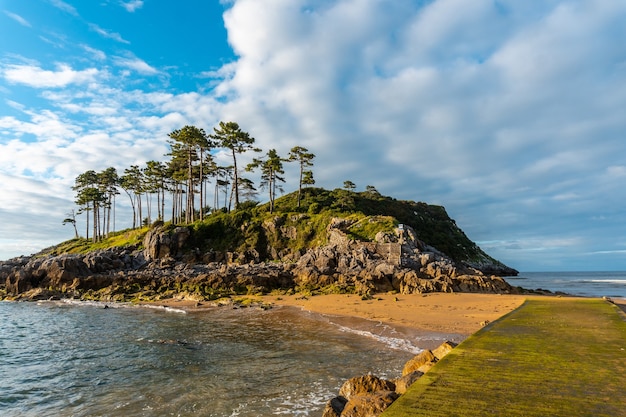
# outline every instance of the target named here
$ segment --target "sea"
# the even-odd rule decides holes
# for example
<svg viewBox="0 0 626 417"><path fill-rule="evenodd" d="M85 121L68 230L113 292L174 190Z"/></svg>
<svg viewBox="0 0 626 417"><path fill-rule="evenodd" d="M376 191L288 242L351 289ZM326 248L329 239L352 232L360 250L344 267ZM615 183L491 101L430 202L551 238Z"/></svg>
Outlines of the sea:
<svg viewBox="0 0 626 417"><path fill-rule="evenodd" d="M528 289L539 289L548 290L552 292L561 292L577 296L590 297L626 298L626 271L608 272L610 271L602 271L598 272L522 272L516 277L505 277L506 282L514 286L519 286Z"/></svg>
<svg viewBox="0 0 626 417"><path fill-rule="evenodd" d="M0 416L271 416L321 416L326 402L337 395L340 387L349 378L369 374L391 379L400 376L404 363L424 348L433 348L446 340L460 341L466 336L428 333L390 327L377 322L309 313L293 307L276 307L269 309L221 307L201 312L190 312L169 308L151 308L129 305L66 301L0 302Z"/></svg>
<svg viewBox="0 0 626 417"><path fill-rule="evenodd" d="M292 307L275 307L271 309L221 307L200 312L188 312L179 309L65 300L36 302L0 302L0 416L212 416L219 417L242 416L321 416L326 402L337 395L342 384L351 377L369 374L391 379L400 376L404 363L421 350L434 348L446 340L461 342L467 335L430 333L385 325L379 322L311 313ZM626 272L526 272L506 279L512 285L582 296L626 298Z"/></svg>

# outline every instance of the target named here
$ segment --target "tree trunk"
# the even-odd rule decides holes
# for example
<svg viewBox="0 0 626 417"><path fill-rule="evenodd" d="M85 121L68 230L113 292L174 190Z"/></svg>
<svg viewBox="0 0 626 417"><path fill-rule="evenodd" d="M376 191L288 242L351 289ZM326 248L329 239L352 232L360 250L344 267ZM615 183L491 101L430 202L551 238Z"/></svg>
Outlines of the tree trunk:
<svg viewBox="0 0 626 417"><path fill-rule="evenodd" d="M235 150L233 148L232 150L233 161L234 171L234 179L233 184L235 200L235 209L237 209L239 205L239 191L238 174L236 158ZM229 212L230 210L230 204L229 206ZM232 195L231 193L231 197L232 199Z"/></svg>
<svg viewBox="0 0 626 417"><path fill-rule="evenodd" d="M204 201L203 190L204 186L203 171L203 150L204 149L200 148L200 162L199 183L200 187L199 189L200 197L199 218L201 221L203 218L203 211Z"/></svg>
<svg viewBox="0 0 626 417"><path fill-rule="evenodd" d="M302 185L303 175L303 169L304 167L302 163L301 162L300 167L299 186L297 198L297 206L299 209L301 202Z"/></svg>
<svg viewBox="0 0 626 417"><path fill-rule="evenodd" d="M97 214L99 210L94 200L93 205L93 233L92 240L93 242L97 242L98 228L98 224L99 220Z"/></svg>

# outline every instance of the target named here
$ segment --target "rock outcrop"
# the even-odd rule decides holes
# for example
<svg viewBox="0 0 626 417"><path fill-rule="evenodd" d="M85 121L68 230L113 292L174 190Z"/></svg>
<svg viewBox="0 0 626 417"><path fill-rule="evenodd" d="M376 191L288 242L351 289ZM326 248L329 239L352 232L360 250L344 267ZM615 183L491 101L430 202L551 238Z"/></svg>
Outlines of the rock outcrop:
<svg viewBox="0 0 626 417"><path fill-rule="evenodd" d="M346 227L345 222L336 221L329 225L329 244L309 251L299 258L293 271L296 284L301 287L321 287L334 283L341 286L355 287L358 293L369 294L377 292L396 291L404 294L432 292L478 292L501 293L515 292L513 288L500 277L484 275L480 270L464 265L457 264L444 254L420 241L413 230L407 226L396 230L396 234L377 234L375 242L366 243L349 240L339 227Z"/></svg>
<svg viewBox="0 0 626 417"><path fill-rule="evenodd" d="M407 227L397 230L395 234L378 234L376 242L361 242L350 240L341 228L346 226L346 222L339 219L330 223L328 244L308 250L290 262L261 262L259 253L252 249L240 253L210 251L205 253L186 249L191 232L183 226L169 231L162 227L153 228L145 237L143 251L133 247L95 251L85 255L77 254L42 257L21 257L0 263L0 291L3 283L6 297L17 299L65 297L114 301L154 299L175 296L184 296L196 299L211 299L220 294L269 292L276 289L314 291L331 286L340 291L354 292L366 297L378 292L396 291L400 293L453 292L513 293L518 291L499 277L485 275L480 271L466 265L459 265L445 255L416 238L414 231Z"/></svg>

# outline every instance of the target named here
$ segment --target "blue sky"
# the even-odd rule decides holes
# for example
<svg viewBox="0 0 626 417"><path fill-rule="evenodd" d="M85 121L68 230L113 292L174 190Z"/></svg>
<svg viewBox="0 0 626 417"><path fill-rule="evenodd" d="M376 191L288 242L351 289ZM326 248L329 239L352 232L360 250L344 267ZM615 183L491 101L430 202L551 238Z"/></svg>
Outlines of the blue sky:
<svg viewBox="0 0 626 417"><path fill-rule="evenodd" d="M124 168L154 159L165 160L167 133L191 123L210 131L221 120L238 122L264 150L275 148L284 156L292 146L304 146L316 154L314 173L319 187L338 188L351 179L360 190L371 184L387 196L443 205L461 228L489 254L522 271L563 270L626 270L626 115L626 3L612 0L474 0L385 0L187 0L176 2L161 0L0 0L0 259L30 253L73 236L73 229L60 223L74 206L72 186L77 175L89 169ZM122 198L118 201L118 229L130 208ZM287 182L286 191L294 190L298 184Z"/></svg>

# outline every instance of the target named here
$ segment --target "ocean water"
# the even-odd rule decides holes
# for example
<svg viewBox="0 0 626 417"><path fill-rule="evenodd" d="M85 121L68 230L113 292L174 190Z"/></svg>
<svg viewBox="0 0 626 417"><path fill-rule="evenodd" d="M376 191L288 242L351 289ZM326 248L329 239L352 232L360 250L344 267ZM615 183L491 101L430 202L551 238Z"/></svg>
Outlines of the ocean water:
<svg viewBox="0 0 626 417"><path fill-rule="evenodd" d="M578 296L593 297L599 297L626 298L626 272L521 272L518 277L507 277L504 279L512 285L530 289L546 289L554 292L558 291Z"/></svg>
<svg viewBox="0 0 626 417"><path fill-rule="evenodd" d="M400 376L403 364L423 348L432 348L446 339L461 341L463 336L427 334L392 328L373 322L327 317L284 307L267 310L222 308L200 313L185 313L177 310L134 307L116 304L106 308L100 303L58 302L0 302L0 416L320 416L326 401L335 396L342 383L349 378L369 373L388 378Z"/></svg>

